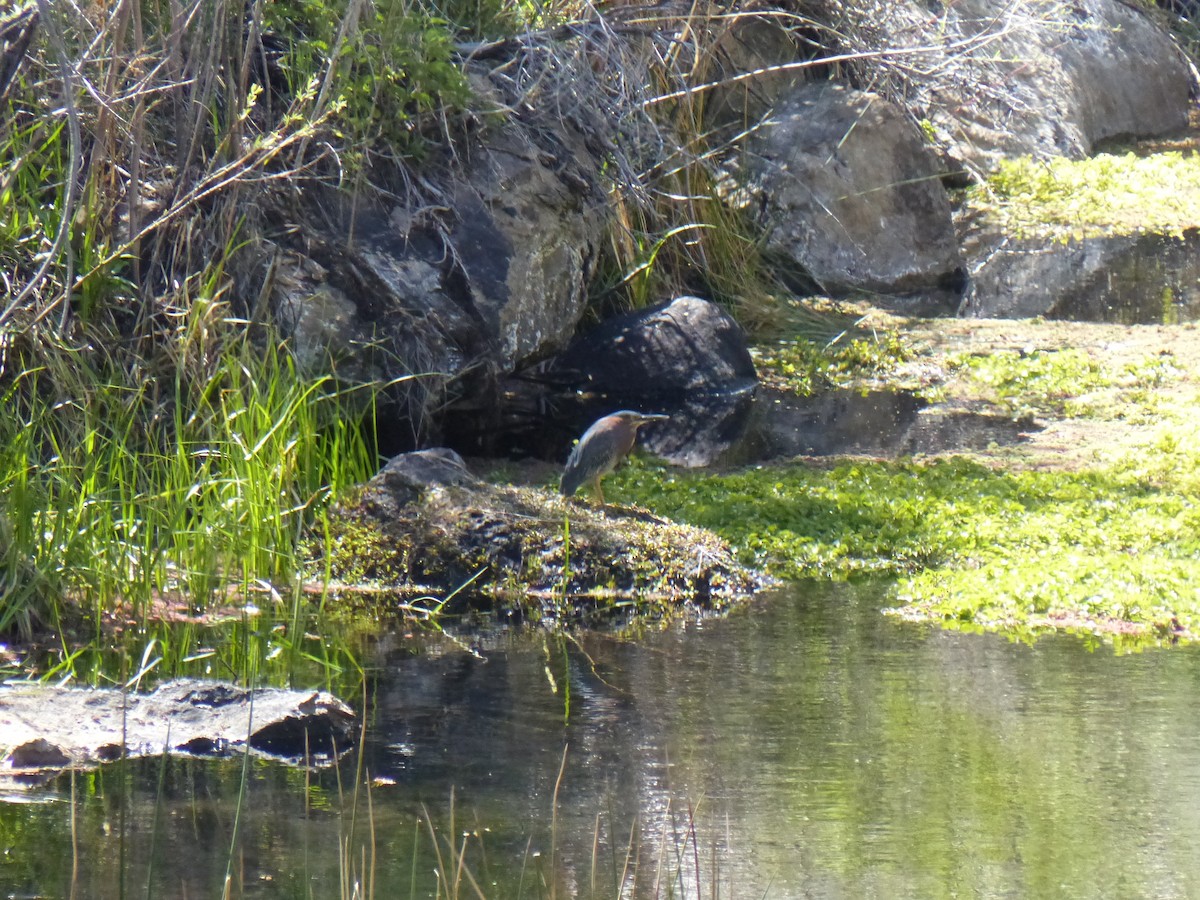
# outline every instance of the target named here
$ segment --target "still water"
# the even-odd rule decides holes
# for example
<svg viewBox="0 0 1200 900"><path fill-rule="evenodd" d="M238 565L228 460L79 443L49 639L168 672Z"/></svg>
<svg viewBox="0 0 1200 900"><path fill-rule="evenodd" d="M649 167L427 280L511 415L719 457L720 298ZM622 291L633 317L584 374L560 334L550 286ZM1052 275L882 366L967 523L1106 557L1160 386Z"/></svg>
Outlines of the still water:
<svg viewBox="0 0 1200 900"><path fill-rule="evenodd" d="M594 634L574 640L505 630L416 654L402 637L371 651L365 743L336 769L307 772L260 760L206 761L179 759L108 768L9 798L0 807L0 897L220 897L227 878L230 896L267 897L420 896L853 898L870 897L1200 897L1200 654L1187 647L1125 655L1075 636L1044 639L1031 646L996 636L939 631L879 614L886 586L793 586L730 615L628 637ZM461 870L450 848L466 854Z"/></svg>

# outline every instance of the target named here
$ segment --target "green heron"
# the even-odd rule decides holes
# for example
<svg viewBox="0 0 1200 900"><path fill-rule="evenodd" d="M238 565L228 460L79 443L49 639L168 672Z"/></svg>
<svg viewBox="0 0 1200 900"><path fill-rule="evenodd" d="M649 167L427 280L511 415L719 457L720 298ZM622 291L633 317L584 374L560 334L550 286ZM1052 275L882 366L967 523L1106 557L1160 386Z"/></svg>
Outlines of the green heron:
<svg viewBox="0 0 1200 900"><path fill-rule="evenodd" d="M600 418L588 428L570 453L561 480L561 492L568 497L572 496L583 483L590 482L593 486L601 504L605 504L600 482L602 477L612 471L631 450L636 442L638 428L652 421L669 419L667 415L642 413L624 410Z"/></svg>

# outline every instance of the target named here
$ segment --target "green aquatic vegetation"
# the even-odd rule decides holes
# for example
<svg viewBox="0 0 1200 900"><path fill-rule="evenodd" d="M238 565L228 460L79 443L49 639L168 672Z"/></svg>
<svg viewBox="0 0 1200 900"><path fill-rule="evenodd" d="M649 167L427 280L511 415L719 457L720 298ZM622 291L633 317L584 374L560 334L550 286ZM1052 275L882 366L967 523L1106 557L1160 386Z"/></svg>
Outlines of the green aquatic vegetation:
<svg viewBox="0 0 1200 900"><path fill-rule="evenodd" d="M1200 158L1175 152L1163 152L1146 156L1101 154L1082 160L1057 159L1049 160L1019 159L1002 161L987 183L973 194L974 201L990 211L1013 233L1034 235L1051 233L1065 238L1148 232L1180 234L1183 230L1200 226Z"/></svg>
<svg viewBox="0 0 1200 900"><path fill-rule="evenodd" d="M859 380L888 374L901 362L911 358L912 350L898 333L890 331L868 337L851 337L843 333L824 345L800 338L755 347L752 351L756 367L763 381L807 397L818 389L846 387Z"/></svg>
<svg viewBox="0 0 1200 900"><path fill-rule="evenodd" d="M1053 413L1076 414L1087 410L1086 402L1080 399L1089 393L1112 384L1113 378L1096 359L1082 350L1062 350L1001 351L988 354L966 354L951 358L949 368L967 374L1000 409L1016 417Z"/></svg>
<svg viewBox="0 0 1200 900"><path fill-rule="evenodd" d="M1200 505L1191 491L1128 469L1097 472L1005 471L962 459L928 462L852 461L821 469L805 464L768 466L713 476L632 465L614 476L614 491L676 519L711 528L739 547L746 557L783 578L846 577L869 573L898 576L897 596L911 612L927 617L992 626L1036 623L1125 621L1148 628L1200 630Z"/></svg>

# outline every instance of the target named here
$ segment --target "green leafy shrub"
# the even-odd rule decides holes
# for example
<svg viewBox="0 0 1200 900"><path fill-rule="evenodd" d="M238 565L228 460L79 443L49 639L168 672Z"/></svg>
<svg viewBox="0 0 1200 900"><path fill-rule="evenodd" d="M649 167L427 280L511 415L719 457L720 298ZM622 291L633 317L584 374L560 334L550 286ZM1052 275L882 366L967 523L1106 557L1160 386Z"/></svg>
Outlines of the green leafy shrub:
<svg viewBox="0 0 1200 900"><path fill-rule="evenodd" d="M288 42L289 48L283 66L294 92L299 92L311 76L328 65L328 94L336 100L332 119L337 135L348 142L352 161L358 147L376 147L394 152L421 153L429 126L440 116L449 115L466 105L470 95L464 74L453 58L452 25L413 4L394 0L366 5L349 0L279 0L267 6L263 26Z"/></svg>

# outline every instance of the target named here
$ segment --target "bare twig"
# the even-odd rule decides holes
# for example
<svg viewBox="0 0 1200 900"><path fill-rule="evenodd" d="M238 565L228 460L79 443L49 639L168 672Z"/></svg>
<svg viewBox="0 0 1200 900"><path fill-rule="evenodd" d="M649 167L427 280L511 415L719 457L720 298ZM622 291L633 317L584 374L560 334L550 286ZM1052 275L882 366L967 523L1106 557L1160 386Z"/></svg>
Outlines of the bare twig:
<svg viewBox="0 0 1200 900"><path fill-rule="evenodd" d="M37 26L39 12L33 7L28 7L0 18L0 103L5 99L8 86L24 58Z"/></svg>
<svg viewBox="0 0 1200 900"><path fill-rule="evenodd" d="M37 314L39 320L61 301L64 320L68 310L66 300L71 282L70 271L73 267L73 258L67 240L74 217L79 187L79 177L82 166L82 138L80 122L75 96L75 69L70 59L61 33L49 10L47 0L37 0L40 17L45 23L47 33L58 57L63 87L63 101L67 117L70 159L65 185L61 216L54 242L33 276L0 314L0 325L6 323L42 283L65 247L68 255L68 274L60 295Z"/></svg>

